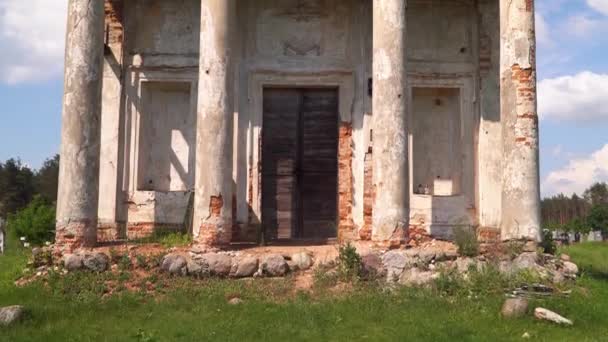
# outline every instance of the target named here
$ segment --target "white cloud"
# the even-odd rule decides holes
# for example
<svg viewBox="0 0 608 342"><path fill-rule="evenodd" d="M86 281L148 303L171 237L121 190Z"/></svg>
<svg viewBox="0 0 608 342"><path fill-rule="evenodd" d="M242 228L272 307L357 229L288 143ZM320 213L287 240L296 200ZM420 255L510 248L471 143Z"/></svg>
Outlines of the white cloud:
<svg viewBox="0 0 608 342"><path fill-rule="evenodd" d="M545 120L564 121L572 120L583 121L608 121L608 74L597 74L589 71L585 71L572 76L565 76L547 79L540 81L538 85L538 101L539 106L538 110L541 119Z"/></svg>
<svg viewBox="0 0 608 342"><path fill-rule="evenodd" d="M67 7L67 0L0 0L0 51L0 82L12 84L41 81L60 75L63 64L64 47Z"/></svg>
<svg viewBox="0 0 608 342"><path fill-rule="evenodd" d="M605 15L608 15L608 0L587 0L587 4L592 8L601 13Z"/></svg>
<svg viewBox="0 0 608 342"><path fill-rule="evenodd" d="M548 196L560 193L563 193L568 195L573 193L582 194L586 188L596 182L603 181L608 181L608 143L604 147L585 158L573 159L564 167L549 173L543 182L542 187L544 196Z"/></svg>

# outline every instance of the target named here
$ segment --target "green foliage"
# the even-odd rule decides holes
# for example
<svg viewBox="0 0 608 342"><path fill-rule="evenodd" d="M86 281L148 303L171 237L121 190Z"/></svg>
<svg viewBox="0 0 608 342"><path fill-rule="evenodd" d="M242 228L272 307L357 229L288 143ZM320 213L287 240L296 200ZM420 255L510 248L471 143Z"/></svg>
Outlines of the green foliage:
<svg viewBox="0 0 608 342"><path fill-rule="evenodd" d="M352 244L348 243L339 247L338 269L342 278L347 280L351 280L358 279L361 273L362 267L362 261L361 257L357 252L356 248Z"/></svg>
<svg viewBox="0 0 608 342"><path fill-rule="evenodd" d="M552 231L551 231L547 229L542 231L542 239L540 243L540 248L542 248L544 253L551 254L555 254L557 248L554 239L553 241L553 236Z"/></svg>
<svg viewBox="0 0 608 342"><path fill-rule="evenodd" d="M33 179L34 175L33 171L28 167L22 164L20 160L16 159L9 159L4 163L0 163L0 217L6 217L10 214L13 214L26 207L28 203L32 200L34 193Z"/></svg>
<svg viewBox="0 0 608 342"><path fill-rule="evenodd" d="M186 233L168 229L156 229L152 235L152 236L140 239L136 242L145 244L152 243L158 243L167 248L178 247L183 247L188 245L193 241L190 235Z"/></svg>
<svg viewBox="0 0 608 342"><path fill-rule="evenodd" d="M598 182L594 184L584 192L583 196L588 203L593 206L604 204L608 204L608 184L604 182Z"/></svg>
<svg viewBox="0 0 608 342"><path fill-rule="evenodd" d="M591 210L587 219L587 222L592 229L602 231L604 236L608 234L608 204L599 204L593 206Z"/></svg>
<svg viewBox="0 0 608 342"><path fill-rule="evenodd" d="M35 192L50 203L55 203L57 199L59 168L60 159L58 154L53 157L45 160L41 168L35 173L33 181L34 183Z"/></svg>
<svg viewBox="0 0 608 342"><path fill-rule="evenodd" d="M17 237L26 237L27 241L35 245L40 245L47 241L51 241L54 239L55 221L55 208L49 204L43 197L36 196L28 206L14 215L9 215L8 224L8 228L9 234L13 234Z"/></svg>
<svg viewBox="0 0 608 342"><path fill-rule="evenodd" d="M130 258L128 254L125 254L121 256L117 264L118 264L118 269L122 271L126 271L131 269L132 265L131 259Z"/></svg>
<svg viewBox="0 0 608 342"><path fill-rule="evenodd" d="M455 227L453 232L454 236L454 242L458 247L458 251L460 255L464 256L473 257L479 255L479 243L477 238L476 229L470 226L463 226Z"/></svg>

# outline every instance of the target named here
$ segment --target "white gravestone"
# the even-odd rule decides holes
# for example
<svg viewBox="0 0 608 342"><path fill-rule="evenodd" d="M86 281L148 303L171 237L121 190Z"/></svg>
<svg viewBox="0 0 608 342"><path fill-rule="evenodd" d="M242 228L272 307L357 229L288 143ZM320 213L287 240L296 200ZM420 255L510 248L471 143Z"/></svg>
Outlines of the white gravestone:
<svg viewBox="0 0 608 342"><path fill-rule="evenodd" d="M3 254L4 252L5 238L5 234L4 221L1 217L0 219L0 254Z"/></svg>

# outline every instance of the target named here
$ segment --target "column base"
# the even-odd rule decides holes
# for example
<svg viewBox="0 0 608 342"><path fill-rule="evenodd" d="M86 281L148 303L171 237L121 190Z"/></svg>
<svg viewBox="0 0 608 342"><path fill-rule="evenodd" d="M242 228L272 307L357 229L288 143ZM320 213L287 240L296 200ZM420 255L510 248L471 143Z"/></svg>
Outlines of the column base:
<svg viewBox="0 0 608 342"><path fill-rule="evenodd" d="M212 219L206 222L201 225L198 238L196 240L196 244L207 247L220 247L227 246L231 243L232 239L232 222L228 220L223 220L216 218L217 219Z"/></svg>
<svg viewBox="0 0 608 342"><path fill-rule="evenodd" d="M94 220L80 220L78 221L71 221L67 223L57 223L56 229L55 248L55 253L63 255L64 254L72 253L80 248L93 248L97 243L97 238L96 234L97 222Z"/></svg>

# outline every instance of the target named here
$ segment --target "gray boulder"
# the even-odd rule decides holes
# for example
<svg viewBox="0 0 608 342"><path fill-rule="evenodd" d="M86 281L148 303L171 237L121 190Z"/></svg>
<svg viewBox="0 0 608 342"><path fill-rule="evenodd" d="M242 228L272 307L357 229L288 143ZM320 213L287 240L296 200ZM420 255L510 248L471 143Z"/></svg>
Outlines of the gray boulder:
<svg viewBox="0 0 608 342"><path fill-rule="evenodd" d="M537 252L524 252L514 259L513 264L513 271L529 270L536 269L538 262L539 258Z"/></svg>
<svg viewBox="0 0 608 342"><path fill-rule="evenodd" d="M524 298L518 298L510 298L505 301L501 310L502 316L506 318L516 318L521 317L525 315L528 309L528 300Z"/></svg>
<svg viewBox="0 0 608 342"><path fill-rule="evenodd" d="M232 258L229 254L212 253L208 253L203 255L201 259L204 265L206 265L211 275L220 276L227 276L230 274L232 267Z"/></svg>
<svg viewBox="0 0 608 342"><path fill-rule="evenodd" d="M22 319L25 313L25 308L22 306L16 305L18 306L12 306L0 308L0 326L7 326L17 322Z"/></svg>
<svg viewBox="0 0 608 342"><path fill-rule="evenodd" d="M68 255L64 255L63 262L66 269L71 272L75 271L80 270L84 267L83 261L83 257L79 255L75 254L66 254Z"/></svg>
<svg viewBox="0 0 608 342"><path fill-rule="evenodd" d="M230 274L232 277L239 278L244 278L251 277L258 271L259 262L257 257L250 256L246 256L239 259L235 261L232 267Z"/></svg>
<svg viewBox="0 0 608 342"><path fill-rule="evenodd" d="M173 275L187 275L187 260L184 256L177 254L169 254L164 257L161 266L161 270Z"/></svg>
<svg viewBox="0 0 608 342"><path fill-rule="evenodd" d="M363 276L367 278L382 277L386 275L386 271L383 264L382 260L379 255L375 254L368 254L362 257L362 268Z"/></svg>
<svg viewBox="0 0 608 342"><path fill-rule="evenodd" d="M288 273L289 269L288 265L283 256L279 254L272 254L265 256L262 260L260 264L260 268L261 274L265 276L276 277L284 276Z"/></svg>
<svg viewBox="0 0 608 342"><path fill-rule="evenodd" d="M202 277L208 275L209 271L200 264L200 263L195 260L191 259L187 259L187 271L188 275L195 277Z"/></svg>
<svg viewBox="0 0 608 342"><path fill-rule="evenodd" d="M429 284L439 277L438 273L431 271L424 271L417 268L412 268L404 271L401 275L399 279L399 283L404 285L411 286L424 286Z"/></svg>
<svg viewBox="0 0 608 342"><path fill-rule="evenodd" d="M110 262L110 258L106 254L100 253L94 253L96 254L85 255L83 259L83 263L84 267L91 271L99 273L106 271L109 267Z"/></svg>
<svg viewBox="0 0 608 342"><path fill-rule="evenodd" d="M295 269L300 270L307 270L312 267L313 263L313 260L310 254L306 252L298 252L300 253L296 253L291 256L291 260L293 264Z"/></svg>
<svg viewBox="0 0 608 342"><path fill-rule="evenodd" d="M405 251L395 250L394 251L390 251L384 254L382 258L383 263L387 271L387 279L391 282L394 278L398 279L401 274L407 268L414 267L416 264L417 259Z"/></svg>
<svg viewBox="0 0 608 342"><path fill-rule="evenodd" d="M563 264L563 271L565 276L569 278L575 278L579 272L578 266L575 264L569 261L565 261Z"/></svg>

